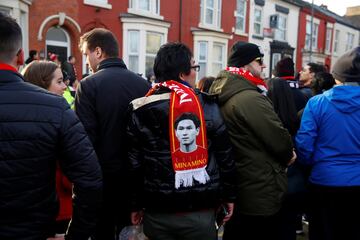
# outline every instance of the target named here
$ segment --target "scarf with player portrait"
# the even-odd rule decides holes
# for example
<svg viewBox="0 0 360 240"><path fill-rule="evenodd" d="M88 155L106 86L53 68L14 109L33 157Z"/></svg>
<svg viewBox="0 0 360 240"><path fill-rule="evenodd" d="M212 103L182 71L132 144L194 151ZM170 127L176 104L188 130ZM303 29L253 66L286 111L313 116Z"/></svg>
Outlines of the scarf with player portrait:
<svg viewBox="0 0 360 240"><path fill-rule="evenodd" d="M175 172L175 188L177 189L181 187L191 187L196 182L200 184L204 184L210 180L209 176L206 170L208 159L208 155L206 131L206 124L204 118L204 113L201 105L193 89L173 80L168 81L156 84L147 94L146 96L152 95L155 91L161 87L169 89L171 92L170 96L169 117L169 126L170 148L173 168ZM196 135L195 139L192 138Z"/></svg>

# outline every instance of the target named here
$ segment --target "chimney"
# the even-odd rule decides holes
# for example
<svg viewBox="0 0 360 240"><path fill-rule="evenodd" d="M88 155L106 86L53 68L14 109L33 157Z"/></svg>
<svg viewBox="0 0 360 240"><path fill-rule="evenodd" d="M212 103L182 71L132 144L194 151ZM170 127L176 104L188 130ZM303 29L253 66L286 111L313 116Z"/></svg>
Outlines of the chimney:
<svg viewBox="0 0 360 240"><path fill-rule="evenodd" d="M327 5L323 4L321 4L320 7L326 10L328 10L328 9Z"/></svg>

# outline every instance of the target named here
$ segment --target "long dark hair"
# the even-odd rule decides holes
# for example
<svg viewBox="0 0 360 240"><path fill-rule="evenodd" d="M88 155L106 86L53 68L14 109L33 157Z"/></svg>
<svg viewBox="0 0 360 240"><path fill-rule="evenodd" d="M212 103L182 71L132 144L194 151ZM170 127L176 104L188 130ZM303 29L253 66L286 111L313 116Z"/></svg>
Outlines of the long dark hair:
<svg viewBox="0 0 360 240"><path fill-rule="evenodd" d="M272 100L274 109L277 114L282 122L285 128L287 128L290 134L293 136L295 135L299 127L299 120L298 120L296 108L292 91L289 85L286 80L283 80L279 78L274 78L267 81L268 87L269 85L268 97Z"/></svg>

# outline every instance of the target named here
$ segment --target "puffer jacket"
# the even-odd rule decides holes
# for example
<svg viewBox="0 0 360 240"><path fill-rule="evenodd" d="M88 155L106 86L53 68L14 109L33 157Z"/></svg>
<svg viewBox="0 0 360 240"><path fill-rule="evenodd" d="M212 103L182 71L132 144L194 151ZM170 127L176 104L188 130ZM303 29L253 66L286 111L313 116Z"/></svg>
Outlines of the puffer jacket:
<svg viewBox="0 0 360 240"><path fill-rule="evenodd" d="M234 206L238 212L248 215L267 216L273 215L280 209L283 196L287 188L286 166L292 155L293 146L291 137L287 130L283 127L282 123L273 109L270 99L259 92L256 86L242 76L225 71L221 71L212 85L210 92L217 95L221 112L227 127L234 150L234 155L237 173L237 200Z"/></svg>
<svg viewBox="0 0 360 240"><path fill-rule="evenodd" d="M31 240L46 239L49 228L54 222L57 215L58 207L55 184L56 160L62 159L59 163L63 172L74 185L74 195L73 204L74 208L73 219L67 235L67 239L88 239L96 224L97 209L101 200L102 178L100 167L95 153L82 125L64 98L57 96L29 83L25 83L20 75L12 71L0 70L0 207L0 239L14 239Z"/></svg>
<svg viewBox="0 0 360 240"><path fill-rule="evenodd" d="M214 208L221 202L233 202L235 198L235 167L231 152L231 146L222 117L218 108L212 98L201 93L197 92L200 102L203 107L206 124L208 144L208 163L206 169L210 177L210 181L205 184L196 184L189 188L183 188L175 189L175 172L173 171L169 140L169 104L170 93L161 88L155 95L134 100L130 105L131 111L127 131L130 141L129 159L131 167L131 187L133 191L133 210L144 208L148 211L167 212L179 212L192 211L201 209Z"/></svg>

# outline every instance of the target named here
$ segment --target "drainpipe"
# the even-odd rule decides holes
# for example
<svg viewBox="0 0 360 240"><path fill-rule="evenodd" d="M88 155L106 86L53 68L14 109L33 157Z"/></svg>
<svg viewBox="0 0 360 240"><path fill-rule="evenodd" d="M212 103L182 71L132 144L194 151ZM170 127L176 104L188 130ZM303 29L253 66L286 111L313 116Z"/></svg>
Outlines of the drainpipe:
<svg viewBox="0 0 360 240"><path fill-rule="evenodd" d="M182 42L182 7L183 3L182 5L182 0L180 0L179 15L179 42Z"/></svg>
<svg viewBox="0 0 360 240"><path fill-rule="evenodd" d="M312 0L311 11L311 27L310 42L310 48L309 61L312 62L312 50L313 46L312 46L313 30L314 10L314 0Z"/></svg>

